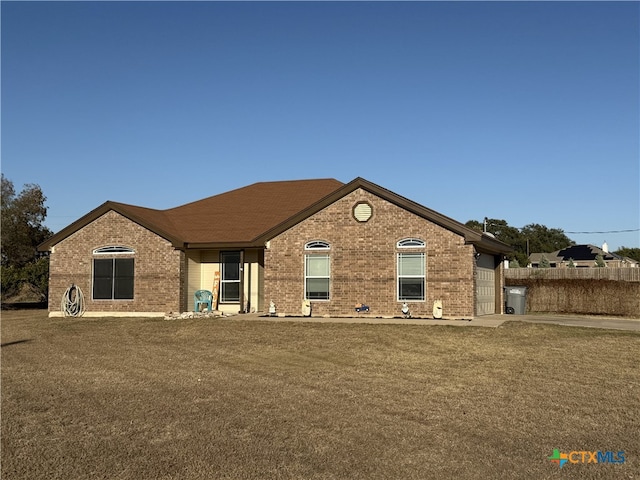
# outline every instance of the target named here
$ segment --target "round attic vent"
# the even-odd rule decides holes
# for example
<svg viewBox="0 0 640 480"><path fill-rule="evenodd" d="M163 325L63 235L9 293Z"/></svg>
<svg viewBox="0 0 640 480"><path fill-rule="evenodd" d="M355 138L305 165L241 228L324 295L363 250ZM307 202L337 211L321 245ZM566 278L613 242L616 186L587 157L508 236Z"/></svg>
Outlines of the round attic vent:
<svg viewBox="0 0 640 480"><path fill-rule="evenodd" d="M360 202L355 205L353 209L353 215L356 220L360 222L366 222L371 218L372 214L372 209L371 205L365 202Z"/></svg>

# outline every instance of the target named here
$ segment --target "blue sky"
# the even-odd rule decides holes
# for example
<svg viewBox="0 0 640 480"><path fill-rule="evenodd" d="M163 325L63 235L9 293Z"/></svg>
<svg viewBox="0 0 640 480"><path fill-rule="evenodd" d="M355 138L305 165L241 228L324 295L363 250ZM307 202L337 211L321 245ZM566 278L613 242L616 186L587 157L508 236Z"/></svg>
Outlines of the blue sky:
<svg viewBox="0 0 640 480"><path fill-rule="evenodd" d="M640 3L634 2L121 2L2 2L2 171L20 190L25 183L39 183L48 199L47 226L56 232L109 199L162 210L260 181L334 177L345 182L360 176L462 222L485 217L503 219L516 228L533 222L571 232L635 230L627 233L569 234L577 243L609 244L609 248L640 247Z"/></svg>

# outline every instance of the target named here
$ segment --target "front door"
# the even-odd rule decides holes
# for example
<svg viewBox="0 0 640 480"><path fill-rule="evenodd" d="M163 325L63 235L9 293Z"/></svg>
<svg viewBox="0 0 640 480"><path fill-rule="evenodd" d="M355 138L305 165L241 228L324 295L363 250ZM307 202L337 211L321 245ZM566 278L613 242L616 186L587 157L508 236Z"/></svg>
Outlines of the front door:
<svg viewBox="0 0 640 480"><path fill-rule="evenodd" d="M240 303L240 288L241 284L240 280L241 270L240 268L241 256L240 252L221 252L220 303Z"/></svg>

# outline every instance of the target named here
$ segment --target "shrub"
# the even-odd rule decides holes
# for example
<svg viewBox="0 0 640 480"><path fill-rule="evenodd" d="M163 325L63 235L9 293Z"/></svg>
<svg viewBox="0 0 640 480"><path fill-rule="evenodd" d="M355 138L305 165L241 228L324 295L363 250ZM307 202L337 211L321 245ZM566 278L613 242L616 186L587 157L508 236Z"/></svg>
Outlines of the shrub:
<svg viewBox="0 0 640 480"><path fill-rule="evenodd" d="M25 285L31 285L36 293L43 298L47 297L48 291L49 257L42 257L21 267L13 266L7 266L2 268L1 275L1 292L3 300L19 294Z"/></svg>

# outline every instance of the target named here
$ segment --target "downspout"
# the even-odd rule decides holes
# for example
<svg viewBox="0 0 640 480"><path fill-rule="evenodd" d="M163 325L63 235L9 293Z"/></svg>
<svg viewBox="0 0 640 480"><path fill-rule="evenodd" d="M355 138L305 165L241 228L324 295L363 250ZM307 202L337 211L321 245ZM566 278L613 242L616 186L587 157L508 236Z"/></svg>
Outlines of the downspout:
<svg viewBox="0 0 640 480"><path fill-rule="evenodd" d="M243 248L240 252L240 262L239 269L240 267L240 272L239 300L240 304L239 313L245 313L244 304L245 304L244 299L244 254L245 252Z"/></svg>
<svg viewBox="0 0 640 480"><path fill-rule="evenodd" d="M248 270L247 279L248 284L247 289L246 313L251 313L251 301L252 273L252 267L251 263L248 263L247 266Z"/></svg>
<svg viewBox="0 0 640 480"><path fill-rule="evenodd" d="M504 261L502 255L494 255L494 304L495 302L494 310L496 314L503 314L503 303L504 271Z"/></svg>

